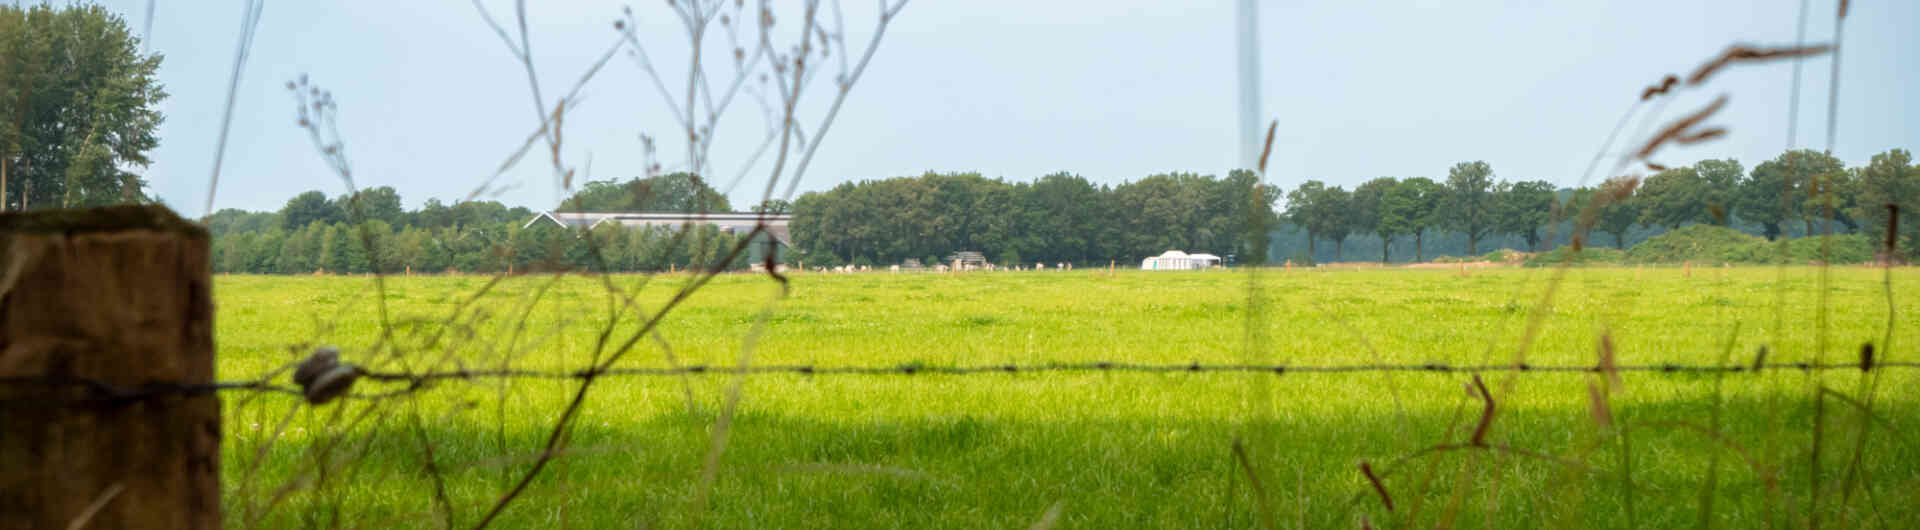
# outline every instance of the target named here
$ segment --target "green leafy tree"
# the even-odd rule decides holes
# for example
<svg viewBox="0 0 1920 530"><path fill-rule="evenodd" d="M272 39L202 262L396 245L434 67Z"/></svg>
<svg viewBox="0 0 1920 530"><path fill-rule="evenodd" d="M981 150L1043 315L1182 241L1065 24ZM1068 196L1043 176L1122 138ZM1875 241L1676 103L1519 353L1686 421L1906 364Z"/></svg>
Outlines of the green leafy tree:
<svg viewBox="0 0 1920 530"><path fill-rule="evenodd" d="M146 153L158 145L156 130L163 117L157 106L167 96L155 78L161 56L140 54L138 42L122 19L99 5L74 5L57 8L45 3L29 7L0 5L0 209L18 209L34 206L86 206L126 202L147 202L144 179L122 168L146 166L150 163Z"/></svg>
<svg viewBox="0 0 1920 530"><path fill-rule="evenodd" d="M1335 262L1343 260L1344 240L1350 236L1355 230L1360 228L1353 204L1353 195L1342 187L1336 186L1321 191L1322 196L1315 200L1319 210L1318 220L1320 224L1319 231L1335 243Z"/></svg>
<svg viewBox="0 0 1920 530"><path fill-rule="evenodd" d="M260 237L255 242L253 255L246 265L246 270L252 273L265 274L280 272L279 260L285 259L282 252L287 235L286 231L279 229L276 225L260 233Z"/></svg>
<svg viewBox="0 0 1920 530"><path fill-rule="evenodd" d="M315 222L330 224L345 221L345 216L334 202L328 200L325 194L319 191L307 191L289 199L279 212L280 219L287 230L300 230Z"/></svg>
<svg viewBox="0 0 1920 530"><path fill-rule="evenodd" d="M1040 247L1040 237L1028 229L1027 224L1039 215L1025 209L1022 197L1028 195L1025 184L1012 185L995 180L979 189L972 210L981 214L975 229L974 241L983 251L994 252L1015 250L1030 260L1037 255L1031 250ZM919 254L914 245L895 245L878 254L886 258L881 263L896 263L908 256Z"/></svg>
<svg viewBox="0 0 1920 530"><path fill-rule="evenodd" d="M1858 206L1859 188L1857 172L1844 168L1834 171L1813 176L1810 184L1812 193L1805 199L1809 216L1817 222L1826 221L1836 222L1840 224L1844 233L1853 233L1860 230L1860 222L1853 215Z"/></svg>
<svg viewBox="0 0 1920 530"><path fill-rule="evenodd" d="M1920 166L1915 166L1910 150L1894 149L1873 156L1868 165L1858 171L1856 201L1852 215L1860 220L1866 234L1884 250L1890 213L1888 206L1898 208L1899 216L1895 245L1909 258L1920 257Z"/></svg>
<svg viewBox="0 0 1920 530"><path fill-rule="evenodd" d="M1774 159L1760 164L1754 168L1745 185L1741 186L1735 204L1745 220L1763 225L1763 234L1771 241L1783 234L1782 224L1796 220L1803 221L1807 235L1813 233L1812 221L1806 199L1816 188L1813 182L1815 176L1843 171L1843 164L1836 158L1812 150L1798 150L1785 153Z"/></svg>
<svg viewBox="0 0 1920 530"><path fill-rule="evenodd" d="M1039 213L1030 217L1030 230L1039 235L1041 248L1048 249L1048 253L1038 254L1036 258L1063 261L1086 262L1098 254L1095 243L1104 219L1100 209L1099 190L1083 177L1063 172L1043 176L1030 187L1027 203L1027 209ZM936 263L924 263L930 267Z"/></svg>
<svg viewBox="0 0 1920 530"><path fill-rule="evenodd" d="M254 247L257 237L251 232L222 237L216 237L212 250L212 260L215 272L222 273L242 273L249 272L248 265L251 261L253 253L257 251Z"/></svg>
<svg viewBox="0 0 1920 530"><path fill-rule="evenodd" d="M350 243L348 251L350 272L358 274L377 272L392 272L383 261L385 250L393 245L392 227L383 220L373 219L358 225L343 225L343 232L347 232Z"/></svg>
<svg viewBox="0 0 1920 530"><path fill-rule="evenodd" d="M1497 204L1493 190L1494 173L1490 166L1483 161L1458 163L1450 169L1446 184L1447 190L1443 206L1446 213L1442 218L1442 226L1465 234L1468 238L1468 254L1477 254L1478 242L1496 226Z"/></svg>
<svg viewBox="0 0 1920 530"><path fill-rule="evenodd" d="M1318 180L1309 180L1287 193L1288 201L1284 216L1295 226L1307 231L1308 257L1316 256L1315 248L1316 242L1321 233L1320 210L1317 201L1323 197L1327 188L1324 183Z"/></svg>
<svg viewBox="0 0 1920 530"><path fill-rule="evenodd" d="M566 262L566 249L572 241L580 235L582 229L561 227L550 223L540 223L524 228L515 225L508 230L509 247L511 251L511 261L515 271L550 271L563 269Z"/></svg>
<svg viewBox="0 0 1920 530"><path fill-rule="evenodd" d="M423 252L420 265L416 268L424 272L442 272L453 268L453 254L446 238L450 236L451 230L443 228L428 228L424 230L427 236L423 244Z"/></svg>
<svg viewBox="0 0 1920 530"><path fill-rule="evenodd" d="M409 212L409 225L430 228L443 228L453 225L453 218L451 209L449 208L437 198L429 198L418 211Z"/></svg>
<svg viewBox="0 0 1920 530"><path fill-rule="evenodd" d="M379 250L384 254L380 262L387 272L404 272L416 270L426 271L431 270L424 267L430 235L427 231L418 227L409 226L394 235L390 242Z"/></svg>
<svg viewBox="0 0 1920 530"><path fill-rule="evenodd" d="M1204 230L1211 237L1199 247L1216 254L1242 256L1245 263L1264 263L1265 248L1269 231L1279 223L1275 206L1281 195L1280 189L1274 185L1262 183L1258 174L1247 170L1232 170L1228 176L1209 185L1203 218L1197 221L1204 224Z"/></svg>
<svg viewBox="0 0 1920 530"><path fill-rule="evenodd" d="M1172 173L1155 175L1115 187L1113 192L1120 205L1118 220L1126 232L1127 241L1126 254L1131 258L1156 255L1164 251L1193 248L1198 235L1194 229L1204 204L1204 193L1200 188L1200 177L1189 173Z"/></svg>
<svg viewBox="0 0 1920 530"><path fill-rule="evenodd" d="M1279 215L1276 209L1277 201L1283 195L1279 186L1259 183L1260 177L1253 172L1240 170L1251 185L1246 188L1251 194L1244 201L1246 205L1240 225L1235 227L1240 236L1241 243L1240 252L1235 252L1232 256L1239 256L1237 263L1253 266L1261 266L1270 262L1271 233L1279 224ZM1240 188L1236 182L1234 188Z"/></svg>
<svg viewBox="0 0 1920 530"><path fill-rule="evenodd" d="M1588 205L1593 203L1596 193L1593 187L1582 186L1571 190L1566 196L1564 210L1566 218L1571 221L1572 227L1571 239L1585 242L1590 240L1590 234L1594 219L1586 216L1586 209Z"/></svg>
<svg viewBox="0 0 1920 530"><path fill-rule="evenodd" d="M469 272L498 272L506 269L506 258L508 254L506 244L507 225L497 224L462 224L449 229L449 237L445 238L452 257L451 267L457 270Z"/></svg>
<svg viewBox="0 0 1920 530"><path fill-rule="evenodd" d="M204 220L204 224L207 228L210 235L217 238L232 233L263 232L270 228L282 225L273 212L250 212L238 209L228 208L213 213Z"/></svg>
<svg viewBox="0 0 1920 530"><path fill-rule="evenodd" d="M1393 192L1406 206L1405 210L1394 212L1400 214L1398 221L1405 223L1405 229L1397 233L1407 233L1414 236L1416 249L1416 261L1424 261L1424 233L1441 225L1442 212L1441 207L1447 194L1447 187L1423 176L1403 179Z"/></svg>
<svg viewBox="0 0 1920 530"><path fill-rule="evenodd" d="M407 217L403 207L401 198L391 186L381 186L357 191L334 200L335 208L342 213L343 220L356 223L368 220L379 220L391 226L403 226L406 222Z"/></svg>
<svg viewBox="0 0 1920 530"><path fill-rule="evenodd" d="M1503 183L1497 189L1497 227L1500 232L1520 235L1527 243L1530 251L1540 251L1541 229L1553 221L1553 214L1557 207L1556 190L1552 184L1544 181L1525 181L1513 183Z"/></svg>
<svg viewBox="0 0 1920 530"><path fill-rule="evenodd" d="M1639 184L1638 180L1630 177L1617 177L1603 182L1593 194L1593 200L1598 202L1591 206L1594 217L1590 225L1612 235L1617 249L1625 250L1624 241L1627 233L1640 218L1641 206L1637 203L1636 190Z"/></svg>
<svg viewBox="0 0 1920 530"><path fill-rule="evenodd" d="M1689 223L1704 223L1713 220L1706 198L1707 186L1694 167L1678 167L1661 171L1644 179L1636 192L1641 209L1639 223L1643 226L1661 226L1671 231Z"/></svg>
<svg viewBox="0 0 1920 530"><path fill-rule="evenodd" d="M311 262L312 256L317 252L311 248L316 244L307 235L305 227L288 230L286 236L282 241L279 251L280 256L275 265L274 271L282 274L296 274L304 272L311 272L314 268Z"/></svg>
<svg viewBox="0 0 1920 530"><path fill-rule="evenodd" d="M1749 177L1738 189L1735 204L1743 220L1761 225L1763 235L1769 240L1775 240L1783 234L1783 224L1796 216L1799 205L1796 195L1794 182L1788 179L1785 166L1769 161L1756 166Z"/></svg>
<svg viewBox="0 0 1920 530"><path fill-rule="evenodd" d="M712 188L700 177L691 173L677 172L648 178L634 178L626 181L608 180L587 182L576 192L561 203L558 211L577 212L724 212L732 209L725 196Z"/></svg>
<svg viewBox="0 0 1920 530"><path fill-rule="evenodd" d="M1704 188L1700 194L1700 201L1704 204L1707 213L1706 222L1719 226L1729 226L1737 211L1737 203L1739 191L1745 176L1745 169L1739 161L1730 158L1721 160L1702 160L1693 166Z"/></svg>
<svg viewBox="0 0 1920 530"><path fill-rule="evenodd" d="M752 207L751 211L755 213L788 214L792 213L792 206L791 202L783 199L769 199Z"/></svg>
<svg viewBox="0 0 1920 530"><path fill-rule="evenodd" d="M336 274L345 272L349 267L350 260L346 250L352 245L351 240L338 223L324 226L319 235L319 258L315 261L319 268Z"/></svg>
<svg viewBox="0 0 1920 530"><path fill-rule="evenodd" d="M1398 181L1390 177L1380 177L1368 181L1357 187L1352 194L1352 214L1356 227L1379 236L1382 241L1382 264L1390 262L1390 252L1393 236L1405 231L1404 211L1408 205L1402 204L1390 204L1391 201L1404 201L1405 197L1394 193L1399 187Z"/></svg>
<svg viewBox="0 0 1920 530"><path fill-rule="evenodd" d="M1406 181L1402 181L1387 189L1382 199L1379 212L1380 220L1376 230L1383 238L1383 263L1390 262L1390 254L1386 246L1394 235L1415 234L1420 224L1418 218L1421 214L1419 210L1421 198L1418 194L1415 186L1409 186Z"/></svg>
<svg viewBox="0 0 1920 530"><path fill-rule="evenodd" d="M892 189L902 194L910 194L922 202L945 205L931 209L932 217L921 217L925 224L920 226L920 232L933 235L932 240L941 240L938 234L947 234L947 245L954 250L980 250L987 253L1016 244L1005 230L991 230L996 217L1004 217L1010 204L1007 197L1000 193L1007 183L983 177L977 173L954 173L954 175L934 175L923 177L919 187L903 180ZM885 255L888 261L899 261L898 257L917 255L921 252L899 253L915 246L917 242L908 242L909 230L895 230L871 255ZM885 200L885 196L876 196L877 200ZM893 204L907 204L888 200Z"/></svg>
<svg viewBox="0 0 1920 530"><path fill-rule="evenodd" d="M479 227L485 230L493 226L503 224L522 224L532 217L531 212L517 212L496 201L460 201L449 208L449 215L451 226L472 227Z"/></svg>

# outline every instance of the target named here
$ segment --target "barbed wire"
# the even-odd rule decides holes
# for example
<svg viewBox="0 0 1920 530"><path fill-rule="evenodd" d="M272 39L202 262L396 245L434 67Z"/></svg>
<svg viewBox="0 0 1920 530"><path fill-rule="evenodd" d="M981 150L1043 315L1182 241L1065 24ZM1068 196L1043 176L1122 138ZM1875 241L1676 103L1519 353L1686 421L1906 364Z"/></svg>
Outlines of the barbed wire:
<svg viewBox="0 0 1920 530"><path fill-rule="evenodd" d="M1862 348L1860 359L1852 363L1766 362L1763 353L1747 364L1710 364L1660 363L1607 366L1595 364L1541 364L1519 363L1459 365L1439 362L1394 364L1378 363L1335 365L1284 364L1135 363L1111 361L1060 362L1011 364L938 365L914 362L883 365L819 365L801 364L738 366L691 365L678 367L589 369L562 371L514 370L457 370L416 373L372 371L356 368L356 378L381 383L405 383L405 388L389 392L348 394L348 398L363 399L391 397L423 390L441 382L487 380L585 380L606 377L651 377L713 375L872 376L966 376L996 374L1089 373L1317 374L1408 373L1457 374L1502 373L1527 374L1607 373L1728 374L1780 371L1816 372L1846 370L1920 369L1920 362L1875 361L1871 348ZM0 402L47 401L47 396L22 394L10 389L27 388L80 390L79 395L53 396L82 401L132 401L168 396L194 396L233 391L271 392L313 398L311 385L280 384L268 379L206 383L149 382L135 386L120 386L93 379L68 377L0 377Z"/></svg>
<svg viewBox="0 0 1920 530"><path fill-rule="evenodd" d="M58 376L40 377L0 376L0 403L15 402L45 402L52 398L57 401L59 397L30 391L36 390L43 391L77 390L87 394L69 399L88 401L131 401L172 396L198 396L224 391L247 390L282 393L298 396L304 395L300 388L290 385L277 385L268 380L238 381L225 381L209 383L150 382L130 386L114 384L91 378Z"/></svg>

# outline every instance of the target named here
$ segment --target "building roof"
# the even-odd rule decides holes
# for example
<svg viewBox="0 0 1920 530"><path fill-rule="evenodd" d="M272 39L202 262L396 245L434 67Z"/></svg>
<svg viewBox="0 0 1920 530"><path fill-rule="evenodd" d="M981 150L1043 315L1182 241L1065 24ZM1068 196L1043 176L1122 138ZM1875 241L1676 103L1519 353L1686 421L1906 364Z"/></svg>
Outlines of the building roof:
<svg viewBox="0 0 1920 530"><path fill-rule="evenodd" d="M690 224L708 224L717 226L728 233L743 234L750 232L760 223L766 223L766 231L781 244L789 247L793 246L789 226L792 216L788 214L766 214L751 212L719 212L697 213L673 212L542 212L524 224L523 228L530 227L544 219L559 226L573 228L593 228L602 223L613 222L625 228L635 228L655 226L678 227Z"/></svg>

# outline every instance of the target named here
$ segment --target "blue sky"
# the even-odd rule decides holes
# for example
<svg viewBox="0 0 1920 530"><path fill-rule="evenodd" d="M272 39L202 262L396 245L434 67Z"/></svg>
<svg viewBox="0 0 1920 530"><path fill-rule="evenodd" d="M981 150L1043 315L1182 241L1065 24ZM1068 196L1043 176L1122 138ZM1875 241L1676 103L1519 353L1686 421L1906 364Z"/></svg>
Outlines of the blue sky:
<svg viewBox="0 0 1920 530"><path fill-rule="evenodd" d="M1309 177L1349 187L1374 177L1442 176L1455 161L1487 160L1500 178L1574 185L1607 132L1645 85L1670 72L1684 75L1731 44L1791 45L1800 2L1781 0L1558 2L1518 1L1264 2L1261 7L1262 111L1280 124L1268 179L1288 189ZM847 181L942 171L971 171L1020 181L1063 169L1109 185L1168 170L1222 174L1236 159L1233 2L1051 2L914 0L894 23L799 188L804 193ZM394 185L412 208L431 196L450 201L468 195L537 124L524 73L467 1L267 2L243 79L215 207L272 210L301 190L345 191L296 125L287 82L305 73L340 101L341 128L360 186ZM241 1L156 1L149 45L166 56L159 76L171 94L147 179L169 204L195 215L203 210L241 13ZM1920 44L1912 33L1920 8L1908 1L1856 0L1845 29L1835 154L1855 166L1884 150L1920 146L1911 94L1920 79ZM586 87L584 105L566 121L565 159L595 180L644 174L639 133L671 137L673 124L646 77L631 61L617 59ZM1791 66L1778 64L1734 68L1664 107L1665 119L1696 108L1719 94L1731 94L1730 105L1712 121L1732 131L1726 140L1659 155L1667 164L1733 156L1750 167L1786 148ZM532 2L528 13L540 78L551 100L613 41L620 3ZM650 1L634 7L640 32L671 86L684 80L684 41L665 6ZM1799 146L1825 149L1830 58L1804 62ZM542 153L504 177L514 187L491 198L539 210L561 198ZM713 158L728 175L759 140L759 109L742 104L724 122ZM1833 1L1811 0L1807 37L1813 43L1833 38ZM865 43L873 17L872 4L847 3L848 42ZM106 1L139 32L148 8L145 0ZM757 200L760 187L751 182L730 194L736 206ZM511 2L491 1L496 16L511 17Z"/></svg>

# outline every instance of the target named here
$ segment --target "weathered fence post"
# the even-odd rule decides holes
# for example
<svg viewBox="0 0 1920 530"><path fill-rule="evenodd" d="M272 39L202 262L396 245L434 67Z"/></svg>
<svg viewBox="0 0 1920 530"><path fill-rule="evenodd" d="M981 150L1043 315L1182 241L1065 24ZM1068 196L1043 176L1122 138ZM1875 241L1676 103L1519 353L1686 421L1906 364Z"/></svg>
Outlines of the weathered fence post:
<svg viewBox="0 0 1920 530"><path fill-rule="evenodd" d="M221 519L219 475L220 403L205 387L214 376L208 233L161 207L127 206L0 215L0 529L65 528L82 518L86 528L219 528Z"/></svg>

